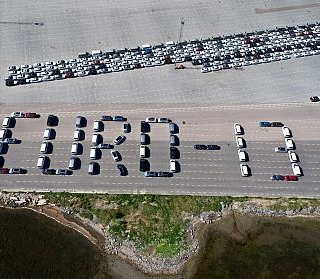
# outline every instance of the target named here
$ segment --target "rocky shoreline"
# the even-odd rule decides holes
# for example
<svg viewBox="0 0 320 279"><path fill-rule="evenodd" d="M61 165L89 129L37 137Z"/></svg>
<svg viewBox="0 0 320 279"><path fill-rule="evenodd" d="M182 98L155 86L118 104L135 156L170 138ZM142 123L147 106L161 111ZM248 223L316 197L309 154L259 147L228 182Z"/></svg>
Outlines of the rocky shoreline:
<svg viewBox="0 0 320 279"><path fill-rule="evenodd" d="M188 248L176 256L170 259L148 254L135 246L134 242L127 240L119 242L108 234L108 228L99 223L97 219L90 220L73 213L71 209L59 207L53 204L49 204L43 195L32 193L10 193L0 191L0 202L4 207L15 208L23 207L31 209L44 214L48 217L52 218L62 224L74 229L89 239L90 241L99 246L108 254L115 254L120 258L132 264L147 275L174 275L179 273L190 258L196 254L199 248L198 239L198 234L206 223L212 223L228 216L236 211L238 214L265 217L320 217L320 206L310 206L292 209L280 210L275 211L268 208L275 203L274 200L266 199L251 199L247 201L225 204L221 203L222 210L217 212L213 211L208 212L204 212L196 216L192 215L186 217L187 223L187 236ZM76 218L72 222L67 218L68 215ZM75 221L76 219L81 221Z"/></svg>

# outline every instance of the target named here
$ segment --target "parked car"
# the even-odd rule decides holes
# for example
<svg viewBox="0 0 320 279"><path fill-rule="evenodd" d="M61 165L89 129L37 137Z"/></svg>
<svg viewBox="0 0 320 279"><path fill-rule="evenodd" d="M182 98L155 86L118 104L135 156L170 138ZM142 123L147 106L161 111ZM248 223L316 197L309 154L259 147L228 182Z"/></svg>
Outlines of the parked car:
<svg viewBox="0 0 320 279"><path fill-rule="evenodd" d="M148 117L148 119L147 117L145 121L149 123L157 123L158 119L154 117Z"/></svg>
<svg viewBox="0 0 320 279"><path fill-rule="evenodd" d="M5 143L10 144L20 144L21 142L21 140L14 138L6 138L2 141Z"/></svg>
<svg viewBox="0 0 320 279"><path fill-rule="evenodd" d="M59 121L58 117L54 115L49 115L47 119L47 126L57 126Z"/></svg>
<svg viewBox="0 0 320 279"><path fill-rule="evenodd" d="M131 131L131 127L130 123L124 123L123 125L123 129L124 133L130 133Z"/></svg>
<svg viewBox="0 0 320 279"><path fill-rule="evenodd" d="M314 97L310 97L310 101L313 102L320 102L320 96L312 96Z"/></svg>
<svg viewBox="0 0 320 279"><path fill-rule="evenodd" d="M113 121L127 121L127 118L126 118L122 116L114 116L113 119Z"/></svg>
<svg viewBox="0 0 320 279"><path fill-rule="evenodd" d="M121 177L122 176L126 176L128 173L126 167L122 164L117 164L117 168L120 172Z"/></svg>
<svg viewBox="0 0 320 279"><path fill-rule="evenodd" d="M99 143L97 147L101 149L112 149L115 147L111 144L101 143L100 145Z"/></svg>
<svg viewBox="0 0 320 279"><path fill-rule="evenodd" d="M158 177L173 177L173 173L169 172L158 172Z"/></svg>
<svg viewBox="0 0 320 279"><path fill-rule="evenodd" d="M195 146L194 144L194 149L199 150L206 150L207 148L207 146L203 144L196 144Z"/></svg>
<svg viewBox="0 0 320 279"><path fill-rule="evenodd" d="M158 176L158 172L150 171L146 171L145 173L145 177L157 177Z"/></svg>
<svg viewBox="0 0 320 279"><path fill-rule="evenodd" d="M9 174L26 174L27 172L27 170L22 168L10 168L9 170Z"/></svg>
<svg viewBox="0 0 320 279"><path fill-rule="evenodd" d="M271 127L282 127L285 125L281 122L271 122Z"/></svg>
<svg viewBox="0 0 320 279"><path fill-rule="evenodd" d="M172 120L168 118L159 118L158 117L157 122L162 123L168 123L172 122Z"/></svg>
<svg viewBox="0 0 320 279"><path fill-rule="evenodd" d="M241 125L236 123L234 125L234 130L236 135L243 135L243 129Z"/></svg>
<svg viewBox="0 0 320 279"><path fill-rule="evenodd" d="M271 127L271 123L269 122L261 121L263 122L259 122L259 126L262 127Z"/></svg>
<svg viewBox="0 0 320 279"><path fill-rule="evenodd" d="M284 147L276 147L275 150L276 153L287 153L287 149Z"/></svg>
<svg viewBox="0 0 320 279"><path fill-rule="evenodd" d="M116 139L114 139L113 143L116 145L118 145L125 141L126 139L127 138L123 135L118 136Z"/></svg>
<svg viewBox="0 0 320 279"><path fill-rule="evenodd" d="M120 155L118 151L114 150L112 150L111 153L112 157L115 162L117 162L121 160L120 157Z"/></svg>
<svg viewBox="0 0 320 279"><path fill-rule="evenodd" d="M285 177L284 175L284 180L287 181L298 181L298 177L294 175L286 175Z"/></svg>
<svg viewBox="0 0 320 279"><path fill-rule="evenodd" d="M73 172L71 170L65 169L57 169L56 171L56 175L72 175Z"/></svg>
<svg viewBox="0 0 320 279"><path fill-rule="evenodd" d="M207 150L219 150L222 148L220 146L216 145L207 145Z"/></svg>
<svg viewBox="0 0 320 279"><path fill-rule="evenodd" d="M0 174L9 174L9 168L0 168Z"/></svg>
<svg viewBox="0 0 320 279"><path fill-rule="evenodd" d="M285 179L283 175L273 175L269 178L272 180L281 181Z"/></svg>
<svg viewBox="0 0 320 279"><path fill-rule="evenodd" d="M139 169L142 173L143 172L147 171L148 165L148 161L145 159L140 159L140 164Z"/></svg>
<svg viewBox="0 0 320 279"><path fill-rule="evenodd" d="M112 116L106 115L102 115L104 116L101 116L100 120L103 121L113 121L113 120Z"/></svg>

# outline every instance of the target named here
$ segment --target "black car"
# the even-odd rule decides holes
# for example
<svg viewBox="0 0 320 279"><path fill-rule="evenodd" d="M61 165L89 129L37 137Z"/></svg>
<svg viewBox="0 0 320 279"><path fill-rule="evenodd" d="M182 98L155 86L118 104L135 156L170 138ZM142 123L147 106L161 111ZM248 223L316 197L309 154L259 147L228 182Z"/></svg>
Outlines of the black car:
<svg viewBox="0 0 320 279"><path fill-rule="evenodd" d="M144 133L149 132L150 131L150 127L149 123L148 123L145 121L141 121L141 132Z"/></svg>
<svg viewBox="0 0 320 279"><path fill-rule="evenodd" d="M173 175L173 173L169 172L158 172L158 177L172 177Z"/></svg>
<svg viewBox="0 0 320 279"><path fill-rule="evenodd" d="M179 155L179 153L178 149L174 147L170 147L170 159L178 159Z"/></svg>
<svg viewBox="0 0 320 279"><path fill-rule="evenodd" d="M15 84L14 85L14 80L6 80L5 83L6 86L14 86Z"/></svg>
<svg viewBox="0 0 320 279"><path fill-rule="evenodd" d="M21 140L14 138L7 138L2 142L9 144L20 144L21 142Z"/></svg>
<svg viewBox="0 0 320 279"><path fill-rule="evenodd" d="M206 150L207 148L207 146L203 144L196 144L198 145L194 145L194 149L199 150Z"/></svg>
<svg viewBox="0 0 320 279"><path fill-rule="evenodd" d="M57 169L56 171L56 175L72 175L73 172L71 170L65 169Z"/></svg>
<svg viewBox="0 0 320 279"><path fill-rule="evenodd" d="M43 169L43 174L46 175L55 175L56 174L56 170L54 169Z"/></svg>
<svg viewBox="0 0 320 279"><path fill-rule="evenodd" d="M271 122L271 127L282 127L285 125L281 122Z"/></svg>
<svg viewBox="0 0 320 279"><path fill-rule="evenodd" d="M126 167L122 164L117 164L117 168L120 172L121 177L122 176L126 176L128 173Z"/></svg>
<svg viewBox="0 0 320 279"><path fill-rule="evenodd" d="M4 154L7 150L8 149L8 145L6 143L0 142L0 154Z"/></svg>
<svg viewBox="0 0 320 279"><path fill-rule="evenodd" d="M87 121L85 117L81 116L77 116L76 121L76 127L79 128L86 127L87 123Z"/></svg>
<svg viewBox="0 0 320 279"><path fill-rule="evenodd" d="M113 149L114 147L112 144L100 143L97 147L101 149Z"/></svg>
<svg viewBox="0 0 320 279"><path fill-rule="evenodd" d="M106 115L102 115L104 116L101 116L100 120L103 121L113 121L113 120L112 116Z"/></svg>
<svg viewBox="0 0 320 279"><path fill-rule="evenodd" d="M140 159L140 168L139 168L141 172L143 172L147 171L148 165L148 161L145 159Z"/></svg>
<svg viewBox="0 0 320 279"><path fill-rule="evenodd" d="M216 145L207 145L207 150L219 150L222 148L220 146Z"/></svg>
<svg viewBox="0 0 320 279"><path fill-rule="evenodd" d="M59 121L58 117L54 115L48 115L47 122L47 126L57 126Z"/></svg>
<svg viewBox="0 0 320 279"><path fill-rule="evenodd" d="M313 102L319 102L320 100L320 96L312 96L314 97L310 97L310 101Z"/></svg>

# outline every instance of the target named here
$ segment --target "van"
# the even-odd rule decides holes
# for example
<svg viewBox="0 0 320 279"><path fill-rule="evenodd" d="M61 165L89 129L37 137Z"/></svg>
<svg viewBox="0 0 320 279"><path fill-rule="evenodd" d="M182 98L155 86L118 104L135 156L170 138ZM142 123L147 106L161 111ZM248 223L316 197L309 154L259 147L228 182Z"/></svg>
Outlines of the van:
<svg viewBox="0 0 320 279"><path fill-rule="evenodd" d="M77 141L81 141L84 137L84 131L79 129L76 129L74 132L73 139Z"/></svg>
<svg viewBox="0 0 320 279"><path fill-rule="evenodd" d="M86 118L81 116L77 116L76 121L76 127L78 128L85 127L86 125Z"/></svg>
<svg viewBox="0 0 320 279"><path fill-rule="evenodd" d="M170 160L170 172L174 173L177 172L177 161L175 160Z"/></svg>
<svg viewBox="0 0 320 279"><path fill-rule="evenodd" d="M91 52L92 56L98 56L102 55L102 51L100 50L96 50Z"/></svg>
<svg viewBox="0 0 320 279"><path fill-rule="evenodd" d="M92 147L90 153L90 159L96 160L97 158L98 149L94 147Z"/></svg>
<svg viewBox="0 0 320 279"><path fill-rule="evenodd" d="M102 141L102 136L99 134L95 133L94 135L93 133L92 139L92 143L93 145L97 145L101 143Z"/></svg>
<svg viewBox="0 0 320 279"><path fill-rule="evenodd" d="M239 160L240 162L244 162L247 161L247 155L245 151L243 150L238 150L238 154Z"/></svg>
<svg viewBox="0 0 320 279"><path fill-rule="evenodd" d="M73 142L72 145L71 150L71 154L76 155L78 155L79 149L79 143L75 142Z"/></svg>
<svg viewBox="0 0 320 279"><path fill-rule="evenodd" d="M147 134L143 133L141 133L140 137L140 141L141 145L145 145L149 144L149 136Z"/></svg>
<svg viewBox="0 0 320 279"><path fill-rule="evenodd" d="M48 151L49 143L45 141L45 142L42 143L40 148L40 152L43 153L48 153Z"/></svg>
<svg viewBox="0 0 320 279"><path fill-rule="evenodd" d="M1 130L0 131L0 140L4 140L5 139L7 135L7 131L9 131L7 129L3 129Z"/></svg>
<svg viewBox="0 0 320 279"><path fill-rule="evenodd" d="M287 150L290 150L295 149L295 145L293 141L290 139L286 138L285 141Z"/></svg>
<svg viewBox="0 0 320 279"><path fill-rule="evenodd" d="M46 165L48 158L47 156L39 156L37 163L37 167L40 169L44 169L46 166Z"/></svg>
<svg viewBox="0 0 320 279"><path fill-rule="evenodd" d="M234 130L236 135L242 135L243 134L243 130L241 125L236 123L234 125Z"/></svg>
<svg viewBox="0 0 320 279"><path fill-rule="evenodd" d="M283 136L286 138L290 138L292 135L291 131L288 127L284 126L283 125L282 130Z"/></svg>
<svg viewBox="0 0 320 279"><path fill-rule="evenodd" d="M52 129L50 128L46 128L44 131L43 138L47 140L50 140L52 136Z"/></svg>
<svg viewBox="0 0 320 279"><path fill-rule="evenodd" d="M301 168L298 164L294 163L292 164L292 168L294 175L299 176L303 175L302 174Z"/></svg>
<svg viewBox="0 0 320 279"><path fill-rule="evenodd" d="M236 143L238 148L244 148L244 139L241 137L236 137Z"/></svg>
<svg viewBox="0 0 320 279"><path fill-rule="evenodd" d="M140 148L140 158L145 158L146 156L146 146L141 145Z"/></svg>
<svg viewBox="0 0 320 279"><path fill-rule="evenodd" d="M93 128L94 132L98 132L103 131L103 123L99 120L95 120L94 123Z"/></svg>
<svg viewBox="0 0 320 279"><path fill-rule="evenodd" d="M100 171L99 164L96 162L90 162L88 168L88 174L91 175L99 174L99 169Z"/></svg>
<svg viewBox="0 0 320 279"><path fill-rule="evenodd" d="M294 163L299 162L299 160L298 156L295 152L290 150L291 151L288 151L290 161L292 162L290 163Z"/></svg>
<svg viewBox="0 0 320 279"><path fill-rule="evenodd" d="M176 123L169 123L169 130L170 134L175 134L176 129L175 124Z"/></svg>
<svg viewBox="0 0 320 279"><path fill-rule="evenodd" d="M170 145L173 146L178 146L179 145L179 141L177 136L175 135L170 135Z"/></svg>
<svg viewBox="0 0 320 279"><path fill-rule="evenodd" d="M241 175L244 177L249 176L249 169L248 165L244 164L240 164Z"/></svg>
<svg viewBox="0 0 320 279"><path fill-rule="evenodd" d="M2 126L3 128L7 128L11 127L13 119L11 116L8 116L4 118Z"/></svg>
<svg viewBox="0 0 320 279"><path fill-rule="evenodd" d="M91 56L88 52L82 52L78 54L78 58L87 58Z"/></svg>
<svg viewBox="0 0 320 279"><path fill-rule="evenodd" d="M71 157L69 161L69 165L68 168L72 170L75 170L79 168L79 165L80 159L76 157Z"/></svg>

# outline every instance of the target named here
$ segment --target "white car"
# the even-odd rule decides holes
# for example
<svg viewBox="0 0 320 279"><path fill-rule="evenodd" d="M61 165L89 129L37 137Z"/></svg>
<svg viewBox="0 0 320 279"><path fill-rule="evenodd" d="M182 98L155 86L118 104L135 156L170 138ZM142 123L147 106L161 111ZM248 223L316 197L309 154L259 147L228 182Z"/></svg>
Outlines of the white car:
<svg viewBox="0 0 320 279"><path fill-rule="evenodd" d="M244 177L246 177L250 175L250 171L248 165L246 164L240 164L241 175Z"/></svg>
<svg viewBox="0 0 320 279"><path fill-rule="evenodd" d="M19 118L24 118L24 113L22 112L12 112L11 115L12 117Z"/></svg>
<svg viewBox="0 0 320 279"><path fill-rule="evenodd" d="M116 162L120 161L119 152L115 150L111 150L111 154L114 161Z"/></svg>
<svg viewBox="0 0 320 279"><path fill-rule="evenodd" d="M212 71L211 68L212 67L204 67L201 69L201 73L208 73Z"/></svg>
<svg viewBox="0 0 320 279"><path fill-rule="evenodd" d="M147 119L146 117L146 122L153 123L157 123L158 119L154 117L148 117Z"/></svg>
<svg viewBox="0 0 320 279"><path fill-rule="evenodd" d="M234 126L234 130L236 135L242 135L243 133L243 129L241 125L237 123L235 123Z"/></svg>

